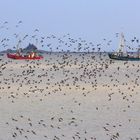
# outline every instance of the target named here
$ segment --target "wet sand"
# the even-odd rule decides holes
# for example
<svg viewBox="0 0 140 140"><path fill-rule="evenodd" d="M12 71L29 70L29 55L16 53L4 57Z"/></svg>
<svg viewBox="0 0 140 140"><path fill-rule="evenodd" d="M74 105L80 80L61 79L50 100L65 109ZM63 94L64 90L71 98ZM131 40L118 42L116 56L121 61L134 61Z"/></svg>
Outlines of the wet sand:
<svg viewBox="0 0 140 140"><path fill-rule="evenodd" d="M49 53L45 55L43 60L30 61L24 60L13 60L0 56L0 132L0 140L23 140L27 139L32 140L118 140L136 140L140 139L140 85L139 87L140 79L139 80L140 72L140 62L112 61L105 54L100 55L95 53Z"/></svg>

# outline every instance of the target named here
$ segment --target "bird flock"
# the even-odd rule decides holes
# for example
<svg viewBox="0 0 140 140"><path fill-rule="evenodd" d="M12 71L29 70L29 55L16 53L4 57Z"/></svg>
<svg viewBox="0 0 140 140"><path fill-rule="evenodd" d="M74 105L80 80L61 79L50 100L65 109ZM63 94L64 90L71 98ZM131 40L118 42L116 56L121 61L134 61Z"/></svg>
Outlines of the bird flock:
<svg viewBox="0 0 140 140"><path fill-rule="evenodd" d="M109 59L106 52L103 52L102 43L93 44L92 42L89 43L85 40L81 38L75 39L71 37L69 33L61 37L57 37L54 35L38 37L39 29L35 29L32 36L25 34L19 42L26 40L29 36L44 48L46 47L49 51L43 54L44 58L43 60L16 60L8 59L5 55L0 57L0 113L1 111L0 120L0 139L3 140L69 140L140 140L140 95L139 90L140 76L140 65L138 61L116 61ZM10 46L3 46L8 44L8 38L3 38L1 44L1 45L6 48ZM4 22L1 26L1 29L9 30L7 26L8 22ZM108 40L104 38L103 41L106 42L106 45L111 46L112 40ZM136 37L132 41L132 43L140 43ZM22 24L22 20L14 27L19 28ZM20 34L15 33L14 37L18 39ZM53 52L54 47L58 52ZM116 37L118 37L118 33L115 33ZM70 52L72 47L74 52Z"/></svg>
<svg viewBox="0 0 140 140"><path fill-rule="evenodd" d="M138 62L116 61L110 60L106 54L106 53L67 53L69 52L57 53L49 52L44 55L44 59L35 61L23 60L19 61L6 58L6 56L1 56L0 61L0 107L1 112L0 121L1 125L0 138L4 140L11 139L20 139L39 140L37 139L48 140L96 140L100 139L107 140L126 140L124 139L136 140L140 139L140 125L139 121L140 113L139 104L140 106L139 97L140 97L139 90L139 79L140 65Z"/></svg>
<svg viewBox="0 0 140 140"><path fill-rule="evenodd" d="M71 37L72 36L68 33L64 35L58 37L57 35L47 34L45 35L40 32L42 31L37 28L34 29L28 33L23 32L25 27L24 26L24 22L20 20L16 24L12 26L12 24L7 21L4 22L0 24L0 28L1 32L0 42L1 50L10 49L15 49L17 48L17 44L19 45L20 43L20 47L24 48L24 46L25 46L31 42L32 43L39 47L39 49L42 49L46 51L57 52L98 52L115 51L112 47L113 44L116 43L116 38L118 42L119 34L118 32L114 34L112 39L104 38L98 43L94 43L91 41L89 41L89 42L84 39L80 38L82 37L77 38ZM128 44L126 46L128 51L135 51L140 48L139 39L139 38L135 36L133 38L131 35L130 40L126 40L124 41ZM14 30L14 34L13 32Z"/></svg>

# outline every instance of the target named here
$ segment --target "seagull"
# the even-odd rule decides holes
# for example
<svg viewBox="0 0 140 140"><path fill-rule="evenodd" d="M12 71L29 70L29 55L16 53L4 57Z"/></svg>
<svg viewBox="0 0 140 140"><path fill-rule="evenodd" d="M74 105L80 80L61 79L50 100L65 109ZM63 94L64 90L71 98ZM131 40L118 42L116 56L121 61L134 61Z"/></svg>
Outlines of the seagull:
<svg viewBox="0 0 140 140"><path fill-rule="evenodd" d="M39 30L37 29L35 29L34 32L39 32Z"/></svg>
<svg viewBox="0 0 140 140"><path fill-rule="evenodd" d="M7 20L6 22L5 20L4 24L8 24Z"/></svg>
<svg viewBox="0 0 140 140"><path fill-rule="evenodd" d="M21 19L18 23L18 24L22 23Z"/></svg>

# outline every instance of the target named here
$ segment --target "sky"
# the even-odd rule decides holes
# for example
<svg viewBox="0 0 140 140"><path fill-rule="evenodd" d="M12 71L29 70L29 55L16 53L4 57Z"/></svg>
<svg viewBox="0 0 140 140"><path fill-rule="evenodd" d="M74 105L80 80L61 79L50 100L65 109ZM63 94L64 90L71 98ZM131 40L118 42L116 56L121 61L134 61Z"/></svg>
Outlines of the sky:
<svg viewBox="0 0 140 140"><path fill-rule="evenodd" d="M9 21L8 22L9 31L5 31L4 29L0 29L1 33L0 39L4 38L8 34L12 34L16 32L20 32L22 34L27 33L32 34L34 29L39 29L40 34L44 35L48 35L52 34L57 36L61 36L69 33L73 38L77 38L81 37L89 42L97 43L102 41L103 38L107 38L109 40L114 40L111 47L107 49L105 45L103 50L108 49L116 49L118 45L118 39L114 39L115 37L115 33L123 32L128 39L129 39L135 36L140 37L140 10L139 6L140 4L140 0L0 0L0 25L2 26L5 21ZM18 21L23 20L23 26L18 30L14 28ZM11 47L15 42L15 40L11 38ZM0 50L5 49L1 47Z"/></svg>

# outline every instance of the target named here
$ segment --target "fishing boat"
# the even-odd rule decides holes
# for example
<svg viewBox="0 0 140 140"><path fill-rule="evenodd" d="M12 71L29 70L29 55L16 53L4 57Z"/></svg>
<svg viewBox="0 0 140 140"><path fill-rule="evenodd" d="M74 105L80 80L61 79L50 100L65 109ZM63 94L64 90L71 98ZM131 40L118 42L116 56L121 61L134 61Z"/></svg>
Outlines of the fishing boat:
<svg viewBox="0 0 140 140"><path fill-rule="evenodd" d="M43 56L38 54L35 50L34 52L33 50L25 54L22 53L22 49L20 48L19 50L19 46L20 40L17 46L17 50L16 53L7 53L7 57L11 59L25 60L23 59L28 60L26 59L31 60L36 60L43 59Z"/></svg>
<svg viewBox="0 0 140 140"><path fill-rule="evenodd" d="M28 55L20 55L17 53L13 54L11 53L7 53L7 57L13 59L24 60L22 59L35 60L43 59L43 56L35 56L35 55L34 51L32 54L32 52Z"/></svg>
<svg viewBox="0 0 140 140"><path fill-rule="evenodd" d="M112 59L118 60L131 61L140 61L140 49L137 49L139 50L135 53L128 53L126 50L125 43L125 39L123 33L121 33L121 36L119 48L117 52L108 53L109 58Z"/></svg>

